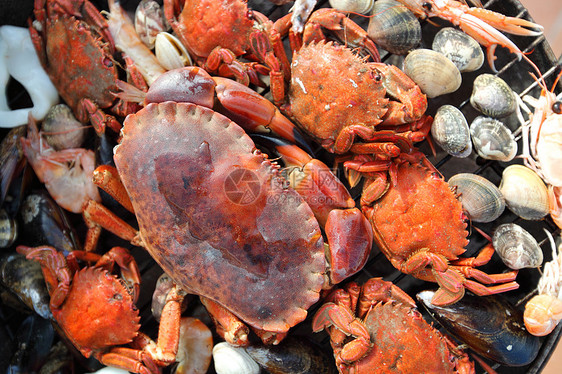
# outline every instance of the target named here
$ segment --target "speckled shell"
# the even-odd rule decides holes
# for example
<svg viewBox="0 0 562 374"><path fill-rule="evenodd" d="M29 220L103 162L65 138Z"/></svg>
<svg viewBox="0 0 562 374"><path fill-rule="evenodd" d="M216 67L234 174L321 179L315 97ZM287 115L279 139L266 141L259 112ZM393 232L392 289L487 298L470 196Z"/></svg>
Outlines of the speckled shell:
<svg viewBox="0 0 562 374"><path fill-rule="evenodd" d="M361 14L365 14L369 13L373 6L374 0L329 0L330 6L335 9L346 12L352 12Z"/></svg>
<svg viewBox="0 0 562 374"><path fill-rule="evenodd" d="M400 55L405 54L412 49L419 45L421 41L421 26L416 16L403 5L394 0L377 0L373 8L372 15L369 21L367 32L370 38L374 40L381 47L391 53Z"/></svg>
<svg viewBox="0 0 562 374"><path fill-rule="evenodd" d="M87 133L87 128L75 118L70 108L64 104L59 104L50 108L42 124L41 129L43 133L43 136L49 145L55 149L58 150L74 148L80 148L85 140Z"/></svg>
<svg viewBox="0 0 562 374"><path fill-rule="evenodd" d="M8 215L8 214L4 209L0 209L0 248L8 248L14 243L17 238L18 234L18 228L17 221Z"/></svg>
<svg viewBox="0 0 562 374"><path fill-rule="evenodd" d="M475 151L477 152L479 156L486 159L506 162L510 161L516 156L518 148L517 144L511 131L500 121L490 117L478 116L473 121L470 126L470 132Z"/></svg>
<svg viewBox="0 0 562 374"><path fill-rule="evenodd" d="M167 30L164 16L160 4L153 0L141 0L138 5L135 12L134 22L135 30L141 40L149 49L153 49L155 44L157 34Z"/></svg>
<svg viewBox="0 0 562 374"><path fill-rule="evenodd" d="M514 213L520 217L527 220L539 220L546 216L549 212L549 206L548 189L542 180L533 170L521 165L511 165L503 171L501 184L499 188L505 198L507 207Z"/></svg>
<svg viewBox="0 0 562 374"><path fill-rule="evenodd" d="M512 90L504 80L491 74L481 74L474 80L473 89L470 99L470 102L473 107L485 115L496 118L502 118L514 113L517 106L516 99Z"/></svg>
<svg viewBox="0 0 562 374"><path fill-rule="evenodd" d="M512 269L533 268L539 267L543 261L543 253L538 243L533 236L519 225L512 223L499 225L494 231L492 241L494 248L506 266Z"/></svg>
<svg viewBox="0 0 562 374"><path fill-rule="evenodd" d="M478 42L462 31L451 27L447 27L441 29L435 36L432 46L432 49L444 55L452 61L456 65L460 72L469 72L477 70L482 66L484 59L484 55Z"/></svg>
<svg viewBox="0 0 562 374"><path fill-rule="evenodd" d="M469 156L472 151L472 144L468 124L462 112L452 105L443 105L436 112L431 128L431 133L434 141L449 154L453 156L463 158Z"/></svg>
<svg viewBox="0 0 562 374"><path fill-rule="evenodd" d="M460 87L462 80L460 72L453 62L443 55L438 52L428 49L416 49L408 54L404 60L404 65L403 70L420 88L429 98L434 98L441 95L454 92Z"/></svg>
<svg viewBox="0 0 562 374"><path fill-rule="evenodd" d="M473 222L491 222L498 218L503 212L505 208L505 201L499 189L491 182L485 178L476 174L466 173L459 173L450 178L448 182L449 186L456 187L456 191L467 215Z"/></svg>

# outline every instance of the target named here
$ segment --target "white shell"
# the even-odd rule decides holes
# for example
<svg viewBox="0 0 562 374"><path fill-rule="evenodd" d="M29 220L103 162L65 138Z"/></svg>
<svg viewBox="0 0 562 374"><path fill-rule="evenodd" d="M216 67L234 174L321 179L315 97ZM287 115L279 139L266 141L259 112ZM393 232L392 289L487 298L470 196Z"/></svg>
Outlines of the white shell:
<svg viewBox="0 0 562 374"><path fill-rule="evenodd" d="M521 165L510 165L503 171L502 178L499 188L506 201L507 207L514 213L520 217L527 220L539 220L546 216L549 212L549 204L548 189L542 180L533 170Z"/></svg>
<svg viewBox="0 0 562 374"><path fill-rule="evenodd" d="M474 148L480 157L491 160L496 160L506 162L510 161L516 156L518 148L517 144L511 131L500 121L490 117L478 116L473 121L470 126L470 133L474 144Z"/></svg>
<svg viewBox="0 0 562 374"><path fill-rule="evenodd" d="M539 267L543 261L543 255L542 250L534 237L520 226L512 223L499 225L494 231L492 241L493 247L507 267L512 269L533 268Z"/></svg>
<svg viewBox="0 0 562 374"><path fill-rule="evenodd" d="M494 184L485 178L476 174L466 173L459 173L450 178L448 181L449 186L456 187L456 192L468 217L475 222L491 222L495 220L504 212L505 206L505 200L500 191Z"/></svg>
<svg viewBox="0 0 562 374"><path fill-rule="evenodd" d="M361 14L365 14L369 13L373 6L374 0L329 0L330 6L335 9L346 12L352 12Z"/></svg>
<svg viewBox="0 0 562 374"><path fill-rule="evenodd" d="M259 374L260 370L259 366L250 356L245 350L244 348L239 347L235 347L225 342L222 342L215 345L212 351L215 370L217 374Z"/></svg>
<svg viewBox="0 0 562 374"><path fill-rule="evenodd" d="M404 60L404 66L403 70L420 88L430 99L438 96L456 91L460 86L462 81L460 72L453 62L438 52L428 49L417 49L410 52Z"/></svg>
<svg viewBox="0 0 562 374"><path fill-rule="evenodd" d="M472 144L468 124L462 112L452 105L443 105L436 112L431 128L431 133L435 142L449 154L456 157L463 158L469 156L472 151Z"/></svg>
<svg viewBox="0 0 562 374"><path fill-rule="evenodd" d="M472 93L470 98L470 102L473 107L485 115L496 118L503 118L515 112L517 105L515 94L508 84L502 79L491 74L481 74L474 80Z"/></svg>
<svg viewBox="0 0 562 374"><path fill-rule="evenodd" d="M158 33L166 31L165 21L161 7L159 3L153 0L141 0L138 5L135 12L134 22L135 30L141 40L149 49L153 49L155 44L156 38Z"/></svg>
<svg viewBox="0 0 562 374"><path fill-rule="evenodd" d="M387 51L391 53L402 55L419 45L421 41L421 26L416 16L406 7L394 0L377 0L374 5L371 17L370 16L367 32L370 38L374 40L377 44Z"/></svg>
<svg viewBox="0 0 562 374"><path fill-rule="evenodd" d="M460 72L469 72L474 71L480 68L484 61L484 55L478 42L462 31L451 27L447 27L442 29L436 34L432 45L432 49L444 55L456 65Z"/></svg>
<svg viewBox="0 0 562 374"><path fill-rule="evenodd" d="M176 37L169 33L165 32L162 32L157 35L155 43L155 55L161 65L167 70L171 70L184 67L185 66L189 66L193 64L191 59L186 49Z"/></svg>

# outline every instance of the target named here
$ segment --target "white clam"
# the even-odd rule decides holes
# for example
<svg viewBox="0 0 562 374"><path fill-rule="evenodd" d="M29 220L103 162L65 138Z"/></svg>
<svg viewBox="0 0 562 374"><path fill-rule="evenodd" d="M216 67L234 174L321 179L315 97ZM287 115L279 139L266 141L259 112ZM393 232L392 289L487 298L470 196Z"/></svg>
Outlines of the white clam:
<svg viewBox="0 0 562 374"><path fill-rule="evenodd" d="M191 58L186 49L178 39L170 33L165 32L161 32L156 36L155 47L155 54L161 66L167 70L171 70L184 67L185 66L189 66L193 64Z"/></svg>
<svg viewBox="0 0 562 374"><path fill-rule="evenodd" d="M434 98L441 95L454 92L460 87L462 80L460 72L453 62L440 53L429 49L417 49L410 52L404 60L404 66L403 70L420 88L429 98Z"/></svg>
<svg viewBox="0 0 562 374"><path fill-rule="evenodd" d="M543 255L542 250L534 237L519 225L511 223L499 225L494 231L492 242L495 250L506 265L511 269L534 268L539 267L543 261Z"/></svg>
<svg viewBox="0 0 562 374"><path fill-rule="evenodd" d="M42 120L52 106L59 102L59 95L40 63L27 28L6 25L0 27L0 89L4 92L0 97L0 127L9 128L27 124L29 114L37 120ZM22 84L28 93L33 103L33 107L13 110L9 108L5 92L10 76Z"/></svg>
<svg viewBox="0 0 562 374"><path fill-rule="evenodd" d="M504 212L505 206L505 200L500 191L494 184L485 178L479 175L470 173L460 173L451 177L448 181L449 186L457 188L455 192L459 195L459 198L468 217L475 222L491 222L495 220Z"/></svg>
<svg viewBox="0 0 562 374"><path fill-rule="evenodd" d="M341 11L358 13L365 14L369 13L373 6L375 0L329 0L330 6L333 8Z"/></svg>
<svg viewBox="0 0 562 374"><path fill-rule="evenodd" d="M215 370L218 374L259 374L260 370L259 366L243 348L239 347L235 347L225 342L222 342L215 345L212 351Z"/></svg>
<svg viewBox="0 0 562 374"><path fill-rule="evenodd" d="M507 167L502 174L502 179L499 188L505 199L507 207L514 213L520 217L527 220L539 220L546 216L549 212L549 199L547 187L539 176L533 170L521 165L514 164Z"/></svg>
<svg viewBox="0 0 562 374"><path fill-rule="evenodd" d="M472 151L472 145L469 128L468 124L462 112L452 105L443 105L436 112L431 129L431 133L434 141L450 155L461 158L468 157Z"/></svg>
<svg viewBox="0 0 562 374"><path fill-rule="evenodd" d="M436 34L432 45L432 49L443 54L448 58L456 65L460 72L469 72L474 71L480 68L484 61L484 55L478 42L462 31L451 27L447 27L442 29Z"/></svg>

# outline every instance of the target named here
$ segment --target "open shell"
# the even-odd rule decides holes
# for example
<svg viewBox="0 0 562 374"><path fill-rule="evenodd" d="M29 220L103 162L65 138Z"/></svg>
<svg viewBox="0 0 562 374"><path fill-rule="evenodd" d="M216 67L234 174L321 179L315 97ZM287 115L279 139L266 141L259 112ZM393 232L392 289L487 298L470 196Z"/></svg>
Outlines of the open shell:
<svg viewBox="0 0 562 374"><path fill-rule="evenodd" d="M456 187L456 191L467 215L473 222L491 222L498 218L505 210L505 201L499 189L491 182L485 178L475 174L467 173L461 173L455 175L449 179L448 184L452 187Z"/></svg>
<svg viewBox="0 0 562 374"><path fill-rule="evenodd" d="M153 0L141 0L138 5L135 12L134 22L135 30L141 40L149 49L153 50L158 33L168 30L165 24L165 21L161 7L159 3Z"/></svg>
<svg viewBox="0 0 562 374"><path fill-rule="evenodd" d="M539 267L543 261L543 253L538 243L533 236L519 225L512 223L508 223L498 226L494 231L492 242L495 250L506 265L512 269L533 268Z"/></svg>
<svg viewBox="0 0 562 374"><path fill-rule="evenodd" d="M548 189L542 180L533 170L521 165L511 165L503 171L502 178L499 188L506 201L507 207L514 213L520 217L527 220L539 220L546 216L549 212L549 206Z"/></svg>
<svg viewBox="0 0 562 374"><path fill-rule="evenodd" d="M436 34L432 45L432 49L444 55L452 61L456 65L460 72L469 72L477 70L482 66L484 59L484 55L482 49L477 41L462 31L451 27L447 27L442 29Z"/></svg>
<svg viewBox="0 0 562 374"><path fill-rule="evenodd" d="M403 55L421 43L421 26L416 16L404 6L394 0L379 0L375 2L369 23L367 32L370 38L374 40L379 46L393 54Z"/></svg>
<svg viewBox="0 0 562 374"><path fill-rule="evenodd" d="M460 72L453 62L440 53L429 49L416 49L408 54L404 60L404 66L403 70L420 88L429 98L434 98L441 95L454 92L460 87L462 80Z"/></svg>
<svg viewBox="0 0 562 374"><path fill-rule="evenodd" d="M508 84L502 79L491 74L481 74L474 80L472 93L470 98L470 102L473 107L485 115L496 118L502 118L514 113L517 107L517 103L514 93Z"/></svg>
<svg viewBox="0 0 562 374"><path fill-rule="evenodd" d="M474 119L470 126L470 131L475 150L479 156L485 159L507 162L512 160L516 156L518 147L511 130L500 121L489 117L479 116Z"/></svg>
<svg viewBox="0 0 562 374"><path fill-rule="evenodd" d="M470 155L472 151L472 144L468 124L462 112L452 105L443 105L436 112L433 123L431 127L431 133L435 142L449 154L453 156L462 158Z"/></svg>

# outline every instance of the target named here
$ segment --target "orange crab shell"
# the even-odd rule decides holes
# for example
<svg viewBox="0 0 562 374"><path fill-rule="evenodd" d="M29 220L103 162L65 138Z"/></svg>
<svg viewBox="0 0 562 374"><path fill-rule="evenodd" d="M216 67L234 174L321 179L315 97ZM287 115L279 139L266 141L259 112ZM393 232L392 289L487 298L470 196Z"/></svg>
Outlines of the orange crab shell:
<svg viewBox="0 0 562 374"><path fill-rule="evenodd" d="M462 203L456 198L446 182L430 170L420 165L404 162L398 166L397 185L391 185L389 189L384 196L373 204L372 209L363 209L373 226L373 231L378 243L383 243L381 249L390 260L394 266L398 268L415 252L422 249L445 256L449 260L454 260L465 251L465 247L468 243L467 237L466 224L463 219Z"/></svg>
<svg viewBox="0 0 562 374"><path fill-rule="evenodd" d="M75 274L68 295L60 309L52 310L53 316L64 331L66 335L81 352L86 357L90 357L92 353L110 347L129 343L136 337L140 327L140 316L127 289L116 277L105 270L87 266Z"/></svg>
<svg viewBox="0 0 562 374"><path fill-rule="evenodd" d="M142 241L155 260L185 290L214 300L254 327L272 332L284 332L306 317L306 309L318 300L324 277L325 260L321 232L312 212L297 192L285 186L274 165L256 149L252 141L238 125L212 110L189 103L166 102L147 106L125 120L122 141L115 151L115 163L135 209Z"/></svg>
<svg viewBox="0 0 562 374"><path fill-rule="evenodd" d="M367 64L363 58L357 56L347 47L329 42L319 42L306 45L296 52L291 67L292 74L289 95L291 115L297 120L304 130L320 140L328 139L335 140L342 129L355 124L373 128L380 123L388 108L389 99L385 97L386 91L383 85L382 79L376 79L377 73ZM330 82L326 82L326 77L332 77Z"/></svg>

